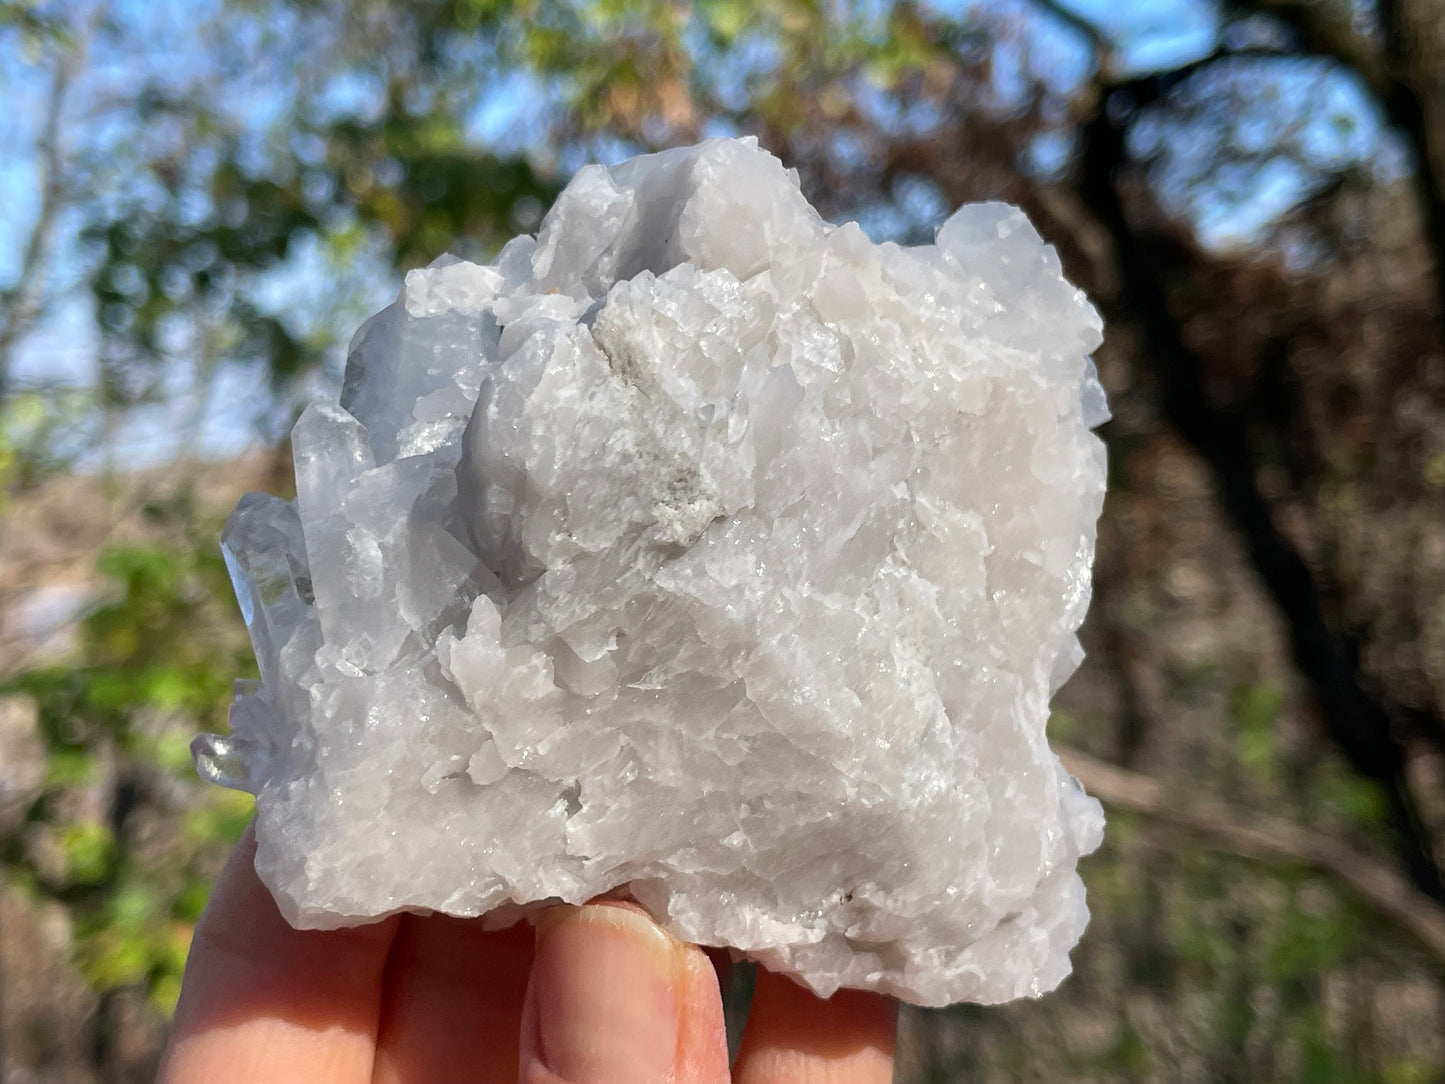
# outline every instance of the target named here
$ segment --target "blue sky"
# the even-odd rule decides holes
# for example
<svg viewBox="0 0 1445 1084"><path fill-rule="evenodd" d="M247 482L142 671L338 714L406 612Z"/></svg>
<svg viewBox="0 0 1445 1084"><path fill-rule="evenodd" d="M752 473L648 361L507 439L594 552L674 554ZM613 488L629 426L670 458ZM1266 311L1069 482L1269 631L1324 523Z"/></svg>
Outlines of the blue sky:
<svg viewBox="0 0 1445 1084"><path fill-rule="evenodd" d="M1182 93L1184 123L1141 121L1134 134L1134 150L1153 157L1155 181L1168 210L1194 221L1203 242L1223 251L1254 245L1318 180L1318 172L1366 161L1386 175L1401 154L1385 140L1378 111L1356 85L1317 63L1281 67L1262 94L1257 73L1234 80L1224 66ZM247 131L256 169L267 168L267 133L300 99L313 115L366 114L377 107L379 88L362 73L332 77L303 93L286 66L285 49L295 42L323 50L314 26L247 23L227 17L227 51L244 57L238 71L216 72L212 44L220 0L112 0L106 9L126 31L113 40L97 38L69 107L66 137L99 152L101 188L144 198L126 167L136 156L163 153L180 137L161 117L138 130L125 110L113 108L147 79L177 94L212 93L221 85L233 122ZM181 334L174 376L175 402L138 413L118 436L118 455L128 462L164 459L176 453L194 421L200 449L209 455L232 455L252 437L248 389L256 374L225 373L211 390L212 402L197 402ZM1111 43L1115 66L1131 73L1168 67L1207 55L1221 40L1220 15L1211 0L1066 0L1074 12L1097 25ZM0 46L0 92L11 107L0 114L0 288L14 281L21 245L37 213L35 139L46 90L45 74L18 49ZM1019 30L1001 42L994 57L994 96L1006 106L1036 77L1062 95L1088 77L1093 57L1086 40L1058 19L1029 17L1029 0L929 0L935 12L963 19L977 13L1004 19ZM387 302L398 285L382 259L363 244L345 269L330 264L322 246L301 244L288 265L255 287L255 296L304 331L320 320L335 319L331 296L345 286L348 321ZM477 96L465 127L469 138L503 152L545 149L548 87L532 74L502 71ZM95 379L97 339L86 293L75 289L23 344L16 372L22 379L63 380L82 386ZM871 209L863 225L878 236L898 232L913 222L944 217L948 209L928 186L903 186L901 207ZM79 223L74 217L61 223L62 253L54 268L58 287L79 278L84 264L73 242ZM1068 158L1067 140L1054 136L1027 150L1044 173ZM872 0L851 10L882 19L888 5ZM730 72L742 94L743 66L768 62L761 54ZM617 158L628 148L598 144L591 153ZM1226 149L1234 160L1226 170L1218 165Z"/></svg>

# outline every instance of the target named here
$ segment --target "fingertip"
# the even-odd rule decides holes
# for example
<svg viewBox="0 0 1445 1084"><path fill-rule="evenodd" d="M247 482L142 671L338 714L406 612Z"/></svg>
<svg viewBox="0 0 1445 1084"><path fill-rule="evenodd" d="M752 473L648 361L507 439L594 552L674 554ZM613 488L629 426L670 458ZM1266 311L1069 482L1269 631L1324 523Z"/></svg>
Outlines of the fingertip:
<svg viewBox="0 0 1445 1084"><path fill-rule="evenodd" d="M897 1003L894 999L865 991L841 990L828 998L820 998L788 978L760 968L734 1074L737 1084L886 1084L892 1080L896 1040Z"/></svg>
<svg viewBox="0 0 1445 1084"><path fill-rule="evenodd" d="M580 906L557 906L537 920L535 953L522 1026L520 1079L525 1084L711 1084L727 1080L726 1046L716 974L702 950L675 940L634 904L614 900Z"/></svg>
<svg viewBox="0 0 1445 1084"><path fill-rule="evenodd" d="M518 1078L518 1052L522 1008L533 956L533 930L523 922L502 930L487 930L482 921L435 914L404 916L388 959L372 1084L466 1081L470 1084L515 1084Z"/></svg>

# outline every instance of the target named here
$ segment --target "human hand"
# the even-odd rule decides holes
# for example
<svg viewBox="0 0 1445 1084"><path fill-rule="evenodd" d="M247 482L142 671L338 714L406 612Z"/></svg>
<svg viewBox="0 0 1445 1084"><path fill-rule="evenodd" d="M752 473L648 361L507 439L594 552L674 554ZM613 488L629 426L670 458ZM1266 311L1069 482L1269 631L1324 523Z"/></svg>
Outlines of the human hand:
<svg viewBox="0 0 1445 1084"><path fill-rule="evenodd" d="M886 1084L891 1079L896 1005L882 996L846 990L825 1001L761 968L737 1063L729 1069L718 975L702 949L672 939L635 906L617 901L551 909L532 925L485 933L478 922L444 916L398 916L370 925L336 932L294 931L254 872L255 839L249 828L224 870L196 932L170 1039L157 1084L675 1084L784 1084Z"/></svg>

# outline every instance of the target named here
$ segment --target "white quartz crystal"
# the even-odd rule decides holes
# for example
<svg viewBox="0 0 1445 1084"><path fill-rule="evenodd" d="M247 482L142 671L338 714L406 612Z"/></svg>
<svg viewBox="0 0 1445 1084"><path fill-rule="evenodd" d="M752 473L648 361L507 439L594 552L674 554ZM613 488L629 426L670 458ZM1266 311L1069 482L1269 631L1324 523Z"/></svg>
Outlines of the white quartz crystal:
<svg viewBox="0 0 1445 1084"><path fill-rule="evenodd" d="M197 740L202 774L257 795L260 873L293 924L329 929L408 909L513 920L546 901L580 902L621 885L681 939L730 947L827 995L840 986L882 990L916 1003L993 1002L1053 989L1088 918L1076 861L1101 841L1102 813L1061 767L1045 741L1049 696L1076 666L1106 465L1095 427L1107 414L1088 354L1101 342L1099 318L1019 211L997 203L963 207L940 228L935 246L873 245L855 224L826 224L801 195L796 177L752 141L719 140L578 173L534 237L517 237L488 268L448 258L408 275L402 297L355 336L340 402L312 405L294 428L297 501L250 494L231 517L223 540L263 677L238 689L230 736Z"/></svg>

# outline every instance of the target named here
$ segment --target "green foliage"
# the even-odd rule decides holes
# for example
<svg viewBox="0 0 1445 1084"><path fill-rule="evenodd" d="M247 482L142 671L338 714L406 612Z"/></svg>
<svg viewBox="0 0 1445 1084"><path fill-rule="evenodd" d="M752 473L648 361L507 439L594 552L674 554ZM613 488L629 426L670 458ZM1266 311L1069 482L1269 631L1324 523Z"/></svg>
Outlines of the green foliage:
<svg viewBox="0 0 1445 1084"><path fill-rule="evenodd" d="M16 431L30 428L34 423L29 416L43 410L43 404L33 397L26 397L26 399L5 404L0 415L0 513L4 512L4 503L16 482L21 468L21 447L23 439Z"/></svg>
<svg viewBox="0 0 1445 1084"><path fill-rule="evenodd" d="M40 49L66 37L68 29L67 23L54 9L54 5L35 0L0 0L0 45L9 34L17 37L31 56Z"/></svg>
<svg viewBox="0 0 1445 1084"><path fill-rule="evenodd" d="M61 834L61 844L64 854L63 881L72 886L86 886L99 884L105 881L115 860L116 842L113 833L107 825L92 821L64 825Z"/></svg>
<svg viewBox="0 0 1445 1084"><path fill-rule="evenodd" d="M1263 784L1277 782L1280 763L1278 744L1278 717L1284 701L1283 691L1267 683L1237 685L1230 696L1229 714L1236 727L1238 759L1242 767Z"/></svg>
<svg viewBox="0 0 1445 1084"><path fill-rule="evenodd" d="M1387 798L1379 786L1350 772L1337 763L1331 762L1324 765L1315 773L1311 797L1317 808L1329 810L1343 817L1354 826L1382 836L1387 830L1389 817Z"/></svg>
<svg viewBox="0 0 1445 1084"><path fill-rule="evenodd" d="M1423 1057L1407 1057L1389 1061L1382 1068L1380 1075L1381 1084L1438 1084L1445 1079L1445 1069L1434 1059Z"/></svg>
<svg viewBox="0 0 1445 1084"><path fill-rule="evenodd" d="M82 622L75 658L10 675L0 691L28 696L35 702L46 755L46 784L26 813L20 836L0 841L0 854L10 878L68 906L74 925L75 953L82 972L97 990L140 986L160 1010L169 1011L177 995L190 935L222 856L250 819L250 797L201 785L190 762L187 743L198 730L222 728L232 680L255 673L215 540L221 522L187 493L148 510L157 540L107 549L96 563L106 591Z"/></svg>
<svg viewBox="0 0 1445 1084"><path fill-rule="evenodd" d="M88 397L74 390L48 389L44 392L33 390L0 398L0 515L4 512L11 494L33 488L69 468L68 459L63 449L90 419L92 405Z"/></svg>
<svg viewBox="0 0 1445 1084"><path fill-rule="evenodd" d="M1118 1030L1112 1044L1098 1054L1094 1060L1097 1067L1118 1079L1132 1082L1149 1080L1153 1060L1146 1042L1136 1029L1125 1022Z"/></svg>

